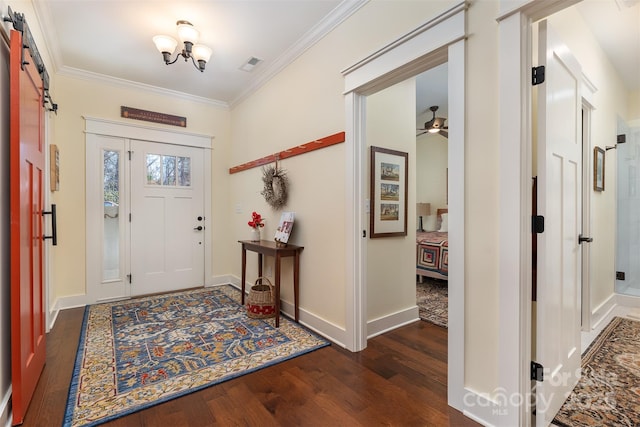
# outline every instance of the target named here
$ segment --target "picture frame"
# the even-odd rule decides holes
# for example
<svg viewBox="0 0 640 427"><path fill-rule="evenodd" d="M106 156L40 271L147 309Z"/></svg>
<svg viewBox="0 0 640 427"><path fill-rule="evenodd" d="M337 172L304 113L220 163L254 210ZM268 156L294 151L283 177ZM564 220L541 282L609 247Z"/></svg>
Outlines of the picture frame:
<svg viewBox="0 0 640 427"><path fill-rule="evenodd" d="M594 149L594 161L593 165L594 169L593 173L594 185L594 191L605 191L605 150L597 146Z"/></svg>
<svg viewBox="0 0 640 427"><path fill-rule="evenodd" d="M407 207L408 189L408 153L379 147L371 146L370 151L370 238L390 237L407 235L407 219L408 211Z"/></svg>
<svg viewBox="0 0 640 427"><path fill-rule="evenodd" d="M285 245L287 244L291 233L295 218L295 212L283 212L281 216L280 220L275 233L274 239L277 243Z"/></svg>

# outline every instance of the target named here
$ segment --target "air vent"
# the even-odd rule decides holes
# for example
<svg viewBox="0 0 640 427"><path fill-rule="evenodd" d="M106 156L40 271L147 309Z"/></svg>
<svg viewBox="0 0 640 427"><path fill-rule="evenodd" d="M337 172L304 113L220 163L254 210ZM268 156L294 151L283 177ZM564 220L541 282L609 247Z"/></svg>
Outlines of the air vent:
<svg viewBox="0 0 640 427"><path fill-rule="evenodd" d="M251 72L258 64L262 62L262 60L258 58L254 57L250 57L240 68L240 69L247 72Z"/></svg>

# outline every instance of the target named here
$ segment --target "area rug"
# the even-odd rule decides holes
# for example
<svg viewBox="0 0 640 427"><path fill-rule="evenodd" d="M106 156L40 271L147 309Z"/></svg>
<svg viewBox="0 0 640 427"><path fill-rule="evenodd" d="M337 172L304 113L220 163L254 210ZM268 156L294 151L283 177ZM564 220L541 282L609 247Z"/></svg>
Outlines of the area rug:
<svg viewBox="0 0 640 427"><path fill-rule="evenodd" d="M448 281L434 279L423 277L423 283L416 283L417 304L419 308L419 316L421 320L424 320L446 328L448 325Z"/></svg>
<svg viewBox="0 0 640 427"><path fill-rule="evenodd" d="M286 318L280 317L280 328L275 328L275 319L253 319L246 316L246 309L239 304L240 291L228 285L123 301L86 306L77 355L66 408L63 426L93 426L298 356L328 345L326 341Z"/></svg>
<svg viewBox="0 0 640 427"><path fill-rule="evenodd" d="M582 377L557 414L553 423L560 426L640 426L640 323L626 318L615 317L593 342L582 356Z"/></svg>

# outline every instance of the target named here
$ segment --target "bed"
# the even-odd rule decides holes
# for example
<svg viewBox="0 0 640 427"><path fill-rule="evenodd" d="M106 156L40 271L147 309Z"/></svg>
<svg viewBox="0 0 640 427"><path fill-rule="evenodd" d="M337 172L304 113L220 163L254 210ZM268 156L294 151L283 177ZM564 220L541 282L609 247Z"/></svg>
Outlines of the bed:
<svg viewBox="0 0 640 427"><path fill-rule="evenodd" d="M448 279L448 209L437 209L436 226L425 227L425 230L434 229L439 231L416 231L416 274L421 282L423 277L430 277L444 280Z"/></svg>

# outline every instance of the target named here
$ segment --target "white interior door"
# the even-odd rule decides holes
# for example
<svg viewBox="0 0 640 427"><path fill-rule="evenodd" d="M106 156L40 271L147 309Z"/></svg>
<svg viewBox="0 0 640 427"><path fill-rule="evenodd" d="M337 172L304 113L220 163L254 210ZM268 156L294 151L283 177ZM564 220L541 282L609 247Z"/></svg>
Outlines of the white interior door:
<svg viewBox="0 0 640 427"><path fill-rule="evenodd" d="M549 27L547 21L539 23L539 65L546 66L546 80L538 87L538 214L545 216L545 231L538 236L538 263L536 361L544 366L544 380L536 384L536 426L545 426L549 424L580 377L580 301L581 279L581 252L578 240L581 224L581 120L580 65Z"/></svg>
<svg viewBox="0 0 640 427"><path fill-rule="evenodd" d="M204 230L203 169L204 149L192 147L132 140L131 174L131 295L141 295L204 286Z"/></svg>

